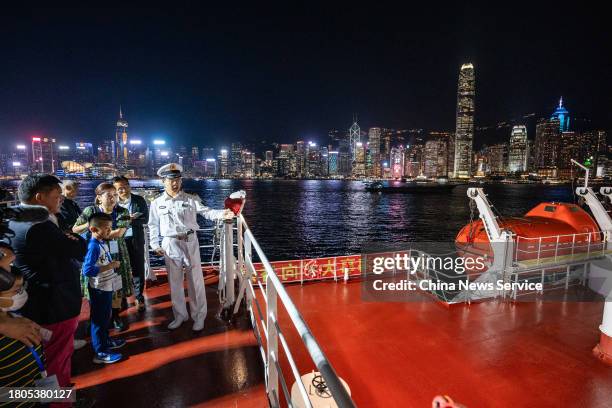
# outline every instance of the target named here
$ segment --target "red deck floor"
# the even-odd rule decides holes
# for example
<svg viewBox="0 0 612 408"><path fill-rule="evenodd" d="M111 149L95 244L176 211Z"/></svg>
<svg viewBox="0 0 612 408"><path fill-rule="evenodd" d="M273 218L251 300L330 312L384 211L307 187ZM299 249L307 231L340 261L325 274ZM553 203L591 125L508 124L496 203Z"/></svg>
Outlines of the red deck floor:
<svg viewBox="0 0 612 408"><path fill-rule="evenodd" d="M605 366L592 356L591 351L598 340L603 304L599 302L564 303L513 303L491 302L446 308L431 300L420 303L375 303L362 301L360 283L319 282L302 286L290 285L287 289L338 373L350 385L355 402L362 407L429 407L434 395L447 394L468 407L612 407L612 367ZM90 346L75 353L73 379L80 393L96 400L96 406L169 407L181 406L226 407L267 407L264 385L263 367L252 331L244 318L229 329L214 316L218 308L213 286L208 284L209 312L204 333L194 335L188 323L173 333L164 328L171 314L167 284L163 284L147 290L148 311L141 315L132 308L127 313L132 327L122 335L129 343L121 350L128 359L114 365L100 367L91 363L92 353ZM287 316L280 312L281 322L301 372L311 371L313 366L296 334L287 323ZM289 367L284 363L284 373L289 374Z"/></svg>
<svg viewBox="0 0 612 408"><path fill-rule="evenodd" d="M187 406L210 407L262 407L267 405L264 383L264 369L254 335L246 320L242 319L229 329L215 317L218 307L218 302L213 285L207 285L208 313L203 332L194 334L191 329L192 322L188 322L175 331L165 329L172 316L168 285L164 283L147 290L147 312L140 314L133 308L128 309L129 330L119 335L127 340L128 344L120 350L127 359L112 365L102 366L92 363L93 351L89 345L75 353L73 360L73 380L76 384L78 395L94 399L96 407L182 407ZM84 307L83 318L87 318L88 308Z"/></svg>
<svg viewBox="0 0 612 408"><path fill-rule="evenodd" d="M349 383L354 401L361 407L430 407L434 395L444 394L469 407L612 407L612 368L604 365L592 356L591 350L598 341L603 306L600 302L561 303L515 303L491 302L446 308L432 301L417 303L375 303L361 301L360 282L347 283L320 282L303 286L297 285L286 287L339 375ZM309 372L313 366L301 346L294 351L301 370ZM293 333L288 327L286 317L281 314L286 333ZM291 343L298 344L297 336L291 335Z"/></svg>

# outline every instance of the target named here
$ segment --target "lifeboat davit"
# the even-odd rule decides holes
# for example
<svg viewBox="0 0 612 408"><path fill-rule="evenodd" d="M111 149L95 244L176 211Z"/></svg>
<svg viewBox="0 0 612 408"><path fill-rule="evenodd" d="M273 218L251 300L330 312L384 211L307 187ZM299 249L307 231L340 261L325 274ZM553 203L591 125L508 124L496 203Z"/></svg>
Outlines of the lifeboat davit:
<svg viewBox="0 0 612 408"><path fill-rule="evenodd" d="M593 251L593 245L603 240L597 223L587 212L577 205L569 203L543 202L538 205L521 217L501 217L497 219L500 228L512 232L515 245L514 261L519 261L538 258L558 257L582 252ZM479 219L468 224L460 230L455 240L458 249L468 249L469 254L479 253L485 255L492 255L488 236L483 225L483 221Z"/></svg>

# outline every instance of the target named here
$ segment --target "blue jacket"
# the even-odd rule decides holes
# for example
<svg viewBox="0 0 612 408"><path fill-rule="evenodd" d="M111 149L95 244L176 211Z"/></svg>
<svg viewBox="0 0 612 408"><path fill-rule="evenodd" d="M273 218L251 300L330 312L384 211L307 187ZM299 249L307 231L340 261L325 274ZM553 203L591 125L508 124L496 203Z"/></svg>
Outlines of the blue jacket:
<svg viewBox="0 0 612 408"><path fill-rule="evenodd" d="M100 267L97 265L100 255L100 248L101 242L96 239L97 238L92 237L89 241L87 251L82 267L82 272L84 276L90 277L94 277L98 275Z"/></svg>

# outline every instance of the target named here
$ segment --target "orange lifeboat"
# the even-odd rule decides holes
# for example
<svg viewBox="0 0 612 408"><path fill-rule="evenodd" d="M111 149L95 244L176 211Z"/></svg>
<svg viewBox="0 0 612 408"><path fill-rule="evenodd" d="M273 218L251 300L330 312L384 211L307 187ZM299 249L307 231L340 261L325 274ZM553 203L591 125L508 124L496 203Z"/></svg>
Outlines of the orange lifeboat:
<svg viewBox="0 0 612 408"><path fill-rule="evenodd" d="M587 212L577 205L568 203L543 202L538 205L521 217L498 217L498 223L501 229L512 232L515 245L515 261L519 261L538 258L555 257L590 251L594 250L592 245L602 242L600 230L596 222ZM470 254L479 253L485 255L492 255L488 236L485 230L482 219L469 223L460 230L456 238L455 242L459 250L469 248Z"/></svg>

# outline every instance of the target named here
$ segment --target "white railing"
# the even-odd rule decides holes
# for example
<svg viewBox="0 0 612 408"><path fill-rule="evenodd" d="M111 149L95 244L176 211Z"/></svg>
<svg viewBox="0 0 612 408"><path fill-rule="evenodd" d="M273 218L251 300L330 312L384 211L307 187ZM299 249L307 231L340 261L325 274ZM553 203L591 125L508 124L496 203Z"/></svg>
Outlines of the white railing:
<svg viewBox="0 0 612 408"><path fill-rule="evenodd" d="M304 407L312 406L289 344L281 328L278 311L279 304L283 306L289 318L292 328L297 331L310 357L325 381L335 403L340 407L354 407L355 405L334 369L322 350L311 331L279 279L242 215L237 218L237 259L235 271L240 285L239 295L235 303L234 312L238 310L241 301L244 297L265 367L266 389L271 406L276 407L281 405L280 394L281 390L288 407L294 404L287 381L281 367L279 350L283 351L291 371L289 378L296 382ZM266 277L265 288L257 278L253 258L254 253L265 268ZM225 233L225 259L228 260L227 248L233 248L233 233ZM223 266L229 265L226 261Z"/></svg>
<svg viewBox="0 0 612 408"><path fill-rule="evenodd" d="M604 256L609 249L609 243L612 236L610 231L597 231L591 232L572 234L537 237L532 238L519 236L515 236L515 252L513 258L514 265L527 264L533 264L537 265L548 264L552 264L562 262L570 262L577 259L581 260Z"/></svg>

